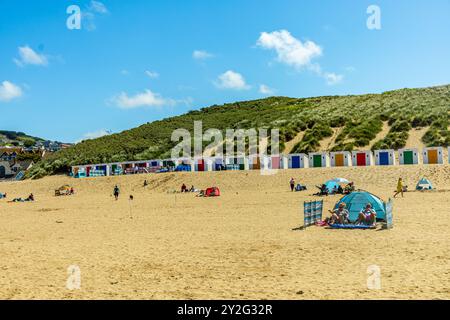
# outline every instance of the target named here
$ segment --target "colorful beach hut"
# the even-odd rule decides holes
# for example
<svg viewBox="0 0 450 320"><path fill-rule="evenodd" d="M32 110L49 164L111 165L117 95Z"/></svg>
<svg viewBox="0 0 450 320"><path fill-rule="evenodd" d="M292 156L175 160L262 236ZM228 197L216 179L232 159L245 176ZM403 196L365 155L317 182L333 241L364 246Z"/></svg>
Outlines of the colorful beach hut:
<svg viewBox="0 0 450 320"><path fill-rule="evenodd" d="M443 148L441 147L431 147L423 149L422 155L423 163L426 164L443 164Z"/></svg>
<svg viewBox="0 0 450 320"><path fill-rule="evenodd" d="M254 170L260 170L261 168L261 159L259 155L253 155L249 156L249 169Z"/></svg>
<svg viewBox="0 0 450 320"><path fill-rule="evenodd" d="M399 159L399 164L402 165L411 165L418 164L418 159L419 161L418 154L419 154L417 149L400 149L399 151L398 149Z"/></svg>
<svg viewBox="0 0 450 320"><path fill-rule="evenodd" d="M324 152L315 152L317 153L312 153L308 155L309 161L309 167L311 168L324 167L329 167L330 161L328 153Z"/></svg>
<svg viewBox="0 0 450 320"><path fill-rule="evenodd" d="M380 166L396 165L395 164L395 151L391 149L387 149L389 150L376 150L374 151L375 165Z"/></svg>
<svg viewBox="0 0 450 320"><path fill-rule="evenodd" d="M213 157L212 159L211 157L212 163L212 170L215 171L221 171L226 169L226 166L225 161L223 157Z"/></svg>
<svg viewBox="0 0 450 320"><path fill-rule="evenodd" d="M373 165L373 155L371 151L365 150L367 151L352 151L352 165L355 166L369 166Z"/></svg>
<svg viewBox="0 0 450 320"><path fill-rule="evenodd" d="M273 170L280 169L284 169L288 167L288 161L287 157L281 154L279 155L273 155L267 156L268 160L268 169L275 169Z"/></svg>
<svg viewBox="0 0 450 320"><path fill-rule="evenodd" d="M211 171L213 170L214 162L212 158L198 158L194 160L195 166L195 171L201 172L206 171Z"/></svg>
<svg viewBox="0 0 450 320"><path fill-rule="evenodd" d="M331 152L330 155L330 161L331 167L344 167L351 166L352 162L352 157L350 152L346 151L338 151L336 152Z"/></svg>
<svg viewBox="0 0 450 320"><path fill-rule="evenodd" d="M307 155L303 153L299 154L290 154L287 156L288 160L288 168L290 169L294 169L305 168L309 167L309 160Z"/></svg>

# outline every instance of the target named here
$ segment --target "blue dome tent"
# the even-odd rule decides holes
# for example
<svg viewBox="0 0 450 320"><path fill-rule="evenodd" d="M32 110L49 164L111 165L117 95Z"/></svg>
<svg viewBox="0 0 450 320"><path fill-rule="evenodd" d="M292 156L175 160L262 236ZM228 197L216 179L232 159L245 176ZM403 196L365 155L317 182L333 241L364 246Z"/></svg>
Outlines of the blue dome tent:
<svg viewBox="0 0 450 320"><path fill-rule="evenodd" d="M346 203L346 208L349 212L349 219L353 222L357 220L359 212L368 204L366 203L371 203L372 207L376 212L377 216L377 219L386 220L386 212L385 203L381 199L374 195L368 192L359 190L351 193L341 198L334 208L337 209L340 203Z"/></svg>
<svg viewBox="0 0 450 320"><path fill-rule="evenodd" d="M336 187L336 190L339 186L339 182L338 182L334 180L329 180L324 183L328 190L328 193L331 193Z"/></svg>
<svg viewBox="0 0 450 320"><path fill-rule="evenodd" d="M433 188L432 184L427 178L423 178L417 183L416 188L416 190L432 190Z"/></svg>

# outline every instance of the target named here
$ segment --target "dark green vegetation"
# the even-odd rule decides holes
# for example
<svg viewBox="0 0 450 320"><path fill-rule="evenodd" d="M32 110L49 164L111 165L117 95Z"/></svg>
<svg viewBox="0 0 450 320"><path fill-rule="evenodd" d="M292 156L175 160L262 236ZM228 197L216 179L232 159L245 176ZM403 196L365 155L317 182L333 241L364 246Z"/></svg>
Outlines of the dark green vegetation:
<svg viewBox="0 0 450 320"><path fill-rule="evenodd" d="M13 146L17 146L22 145L26 147L30 147L34 145L37 141L44 141L44 139L39 138L30 136L22 132L0 130L0 146L7 146L5 145Z"/></svg>
<svg viewBox="0 0 450 320"><path fill-rule="evenodd" d="M170 150L176 143L170 141L171 133L178 128L185 128L192 132L194 121L203 120L203 131L209 128L225 129L250 128L279 128L281 148L300 131L306 131L303 140L297 144L291 152L308 152L318 150L321 140L334 134L332 128L342 128L336 139L334 149L349 150L366 147L382 129L383 120L390 124L390 131L384 139L375 143L374 148L399 148L405 145L410 128L430 126L430 130L424 135L424 142L429 146L439 145L444 146L450 145L450 134L448 128L450 112L450 86L445 86L417 89L404 89L377 94L338 96L329 96L301 99L282 97L272 97L265 99L213 106L178 116L145 124L139 127L116 134L82 142L70 148L61 150L32 169L29 173L29 177L41 177L48 174L68 171L70 165L119 161L153 159L170 157Z"/></svg>

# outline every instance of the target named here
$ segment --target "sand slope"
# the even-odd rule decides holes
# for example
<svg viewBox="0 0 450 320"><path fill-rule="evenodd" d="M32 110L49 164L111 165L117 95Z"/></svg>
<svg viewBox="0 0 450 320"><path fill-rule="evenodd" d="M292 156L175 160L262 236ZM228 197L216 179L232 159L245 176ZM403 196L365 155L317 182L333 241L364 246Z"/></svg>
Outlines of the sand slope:
<svg viewBox="0 0 450 320"><path fill-rule="evenodd" d="M37 202L10 204L0 199L0 299L44 298L97 299L101 298L176 299L216 298L281 299L429 298L450 299L450 165L434 166L306 169L283 171L271 176L261 176L258 171L238 172L186 173L79 179L64 177L49 177L41 180L0 184L0 192L7 192L10 198L34 192ZM394 202L394 230L358 231L331 230L315 227L303 231L293 230L302 224L302 202L309 199L314 185L336 176L354 180L357 185L386 199L391 195L398 177L402 175L411 188L423 174L431 179L440 191L426 193L412 192ZM166 192L178 188L182 182L204 188L210 185L219 185L223 195L218 198L196 198L191 194L173 194ZM381 267L382 290L367 290L367 267L373 263ZM81 268L81 290L66 290L67 267L73 263ZM78 192L74 197L54 198L53 189L64 183L72 183ZM288 192L288 182L291 176L308 185L309 191L298 193ZM112 199L111 192L115 182L121 186L122 196L117 202ZM324 203L328 210L338 198L327 197ZM144 177L151 182L147 189L142 188ZM131 192L136 197L132 203L126 198Z"/></svg>

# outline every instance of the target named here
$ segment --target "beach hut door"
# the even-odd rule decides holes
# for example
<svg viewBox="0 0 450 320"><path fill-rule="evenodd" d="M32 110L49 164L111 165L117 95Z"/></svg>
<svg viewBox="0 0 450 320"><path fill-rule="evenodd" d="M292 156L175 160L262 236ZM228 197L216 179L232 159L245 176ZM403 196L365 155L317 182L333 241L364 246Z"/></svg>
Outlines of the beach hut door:
<svg viewBox="0 0 450 320"><path fill-rule="evenodd" d="M338 166L344 166L344 155L342 154L336 154L335 157L335 165Z"/></svg>
<svg viewBox="0 0 450 320"><path fill-rule="evenodd" d="M438 162L438 155L437 150L428 150L428 163L431 164L437 164Z"/></svg>
<svg viewBox="0 0 450 320"><path fill-rule="evenodd" d="M291 167L294 168L300 168L300 157L298 156L293 156L292 159L292 163Z"/></svg>
<svg viewBox="0 0 450 320"><path fill-rule="evenodd" d="M322 159L321 155L314 155L313 158L313 166L316 167L322 167Z"/></svg>
<svg viewBox="0 0 450 320"><path fill-rule="evenodd" d="M366 164L366 154L364 153L358 153L357 156L357 165L360 166L365 166Z"/></svg>
<svg viewBox="0 0 450 320"><path fill-rule="evenodd" d="M379 164L382 165L389 165L389 153L387 152L382 152L380 153L379 154Z"/></svg>
<svg viewBox="0 0 450 320"><path fill-rule="evenodd" d="M404 160L404 164L413 164L413 152L411 151L405 151L403 154Z"/></svg>

